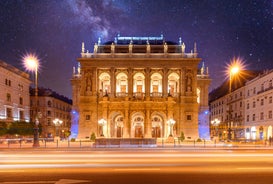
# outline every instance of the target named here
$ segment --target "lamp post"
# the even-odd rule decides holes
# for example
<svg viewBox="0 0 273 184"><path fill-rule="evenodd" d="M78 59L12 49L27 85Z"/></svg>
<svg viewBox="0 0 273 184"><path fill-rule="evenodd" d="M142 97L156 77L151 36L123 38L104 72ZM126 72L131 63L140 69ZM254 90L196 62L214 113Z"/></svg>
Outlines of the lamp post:
<svg viewBox="0 0 273 184"><path fill-rule="evenodd" d="M211 121L211 126L212 124L214 131L214 135L213 133L214 136L219 138L218 135L218 127L221 122L219 119L215 118L215 119Z"/></svg>
<svg viewBox="0 0 273 184"><path fill-rule="evenodd" d="M232 125L232 110L231 106L232 98L231 92L232 94L232 84L234 77L235 76L240 72L241 68L241 61L238 59L233 59L233 62L229 65L228 69L229 77L229 83L228 100L228 108L229 106L228 113L228 127L227 125L228 140L231 140L231 136L232 128L231 123ZM234 136L236 136L235 133L235 129L234 132Z"/></svg>
<svg viewBox="0 0 273 184"><path fill-rule="evenodd" d="M176 122L175 120L171 119L170 118L167 122L169 126L170 130L169 131L169 137L173 137L173 127Z"/></svg>
<svg viewBox="0 0 273 184"><path fill-rule="evenodd" d="M101 132L101 137L104 137L104 126L106 125L107 121L103 119L100 119L98 122L101 127L102 131Z"/></svg>
<svg viewBox="0 0 273 184"><path fill-rule="evenodd" d="M55 139L59 140L60 139L59 132L59 127L62 125L63 121L57 118L56 117L53 121L53 122L55 126Z"/></svg>
<svg viewBox="0 0 273 184"><path fill-rule="evenodd" d="M38 77L39 61L38 57L34 54L27 54L27 55L23 57L23 63L26 70L30 71L35 72L35 119L34 132L34 136L33 147L40 147L39 142L39 126L38 128L39 123L38 102Z"/></svg>

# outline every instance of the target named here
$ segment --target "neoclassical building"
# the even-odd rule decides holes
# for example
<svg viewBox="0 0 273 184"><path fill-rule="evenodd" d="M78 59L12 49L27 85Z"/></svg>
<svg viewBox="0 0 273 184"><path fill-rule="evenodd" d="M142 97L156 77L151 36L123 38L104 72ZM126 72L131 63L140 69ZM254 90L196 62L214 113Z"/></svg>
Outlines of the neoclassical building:
<svg viewBox="0 0 273 184"><path fill-rule="evenodd" d="M30 117L29 113L30 105L29 88L31 83L30 78L28 74L9 64L2 61L0 61L0 123L4 122L24 121L28 122L30 121Z"/></svg>
<svg viewBox="0 0 273 184"><path fill-rule="evenodd" d="M107 42L102 44L100 39L95 43L93 53L86 50L83 42L81 56L78 60L78 67L73 69L73 76L71 80L73 104L72 109L72 127L71 129L72 137L79 139L89 138L92 133L96 133L96 137L119 138L135 138L139 137L150 138L166 138L170 136L179 137L182 131L187 139L209 138L208 91L211 79L209 78L208 71L203 62L202 67L198 68L201 58L198 58L196 43L190 52L186 52L186 46L179 38L179 43L165 41L164 36L154 37L122 37L118 35L113 41Z"/></svg>

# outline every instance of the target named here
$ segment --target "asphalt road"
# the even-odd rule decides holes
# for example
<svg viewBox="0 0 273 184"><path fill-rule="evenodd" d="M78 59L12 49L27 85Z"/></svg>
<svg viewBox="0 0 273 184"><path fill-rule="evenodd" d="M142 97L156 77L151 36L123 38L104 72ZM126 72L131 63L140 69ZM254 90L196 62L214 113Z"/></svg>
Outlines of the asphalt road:
<svg viewBox="0 0 273 184"><path fill-rule="evenodd" d="M163 184L168 183L205 184L209 183L226 184L255 184L269 184L273 183L273 150L212 150L159 150L145 149L101 150L92 151L64 150L36 150L28 149L26 150L0 150L0 178L1 184L7 184L54 183L58 184L69 183L84 183L105 184L109 183L130 184Z"/></svg>

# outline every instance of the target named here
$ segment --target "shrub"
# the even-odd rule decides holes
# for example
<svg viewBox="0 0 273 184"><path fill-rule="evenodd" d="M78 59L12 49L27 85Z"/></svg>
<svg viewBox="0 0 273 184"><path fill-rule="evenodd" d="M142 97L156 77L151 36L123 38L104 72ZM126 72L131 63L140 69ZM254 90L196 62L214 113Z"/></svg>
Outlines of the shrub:
<svg viewBox="0 0 273 184"><path fill-rule="evenodd" d="M197 142L201 142L203 141L199 138L195 141Z"/></svg>
<svg viewBox="0 0 273 184"><path fill-rule="evenodd" d="M183 142L185 140L185 136L183 132L182 131L179 138L178 136L179 141Z"/></svg>
<svg viewBox="0 0 273 184"><path fill-rule="evenodd" d="M94 132L91 134L90 140L94 142L96 138L96 136Z"/></svg>

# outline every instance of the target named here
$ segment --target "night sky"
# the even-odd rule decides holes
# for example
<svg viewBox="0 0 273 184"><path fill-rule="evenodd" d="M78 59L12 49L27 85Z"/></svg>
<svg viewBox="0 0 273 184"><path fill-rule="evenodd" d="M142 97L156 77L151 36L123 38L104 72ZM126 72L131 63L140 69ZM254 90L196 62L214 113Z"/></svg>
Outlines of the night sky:
<svg viewBox="0 0 273 184"><path fill-rule="evenodd" d="M225 67L234 56L243 58L249 70L256 70L273 69L273 0L145 0L30 0L0 0L0 59L23 70L22 58L25 53L35 52L38 56L42 67L39 72L39 86L50 88L63 95L71 98L71 90L70 81L72 74L72 68L77 65L76 59L80 56L82 42L85 42L86 49L93 50L94 43L101 37L102 42L112 40L119 32L121 36L159 36L163 34L166 40L178 42L180 36L186 45L186 52L190 52L196 42L199 55L208 67L212 82L211 89L215 88L221 84L225 76Z"/></svg>

